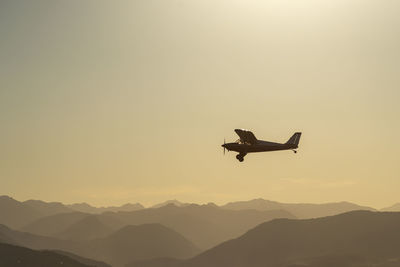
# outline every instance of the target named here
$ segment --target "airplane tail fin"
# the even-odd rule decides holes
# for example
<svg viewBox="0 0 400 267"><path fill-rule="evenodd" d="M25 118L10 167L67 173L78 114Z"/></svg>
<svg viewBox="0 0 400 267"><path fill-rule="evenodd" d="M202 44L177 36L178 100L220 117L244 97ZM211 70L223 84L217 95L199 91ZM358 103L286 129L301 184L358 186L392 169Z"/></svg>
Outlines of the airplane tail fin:
<svg viewBox="0 0 400 267"><path fill-rule="evenodd" d="M295 145L297 147L299 143L300 139L302 133L301 132L297 132L285 143L288 144Z"/></svg>

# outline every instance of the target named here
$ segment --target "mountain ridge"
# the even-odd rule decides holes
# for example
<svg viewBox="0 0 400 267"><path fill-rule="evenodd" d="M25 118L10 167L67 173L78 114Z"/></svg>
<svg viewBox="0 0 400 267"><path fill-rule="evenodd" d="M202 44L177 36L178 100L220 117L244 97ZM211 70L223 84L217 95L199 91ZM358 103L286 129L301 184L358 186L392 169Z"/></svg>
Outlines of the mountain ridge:
<svg viewBox="0 0 400 267"><path fill-rule="evenodd" d="M259 198L256 199L245 201L230 202L222 206L220 208L235 210L249 209L262 210L266 210L281 209L286 210L296 216L297 218L302 219L322 217L338 214L355 210L366 210L375 211L375 209L370 207L362 206L349 202L345 201L337 202L332 202L319 204L309 203L283 203Z"/></svg>
<svg viewBox="0 0 400 267"><path fill-rule="evenodd" d="M0 243L0 266L9 267L19 266L24 267L35 267L54 266L77 267L95 267L93 266L104 267L108 265L92 265L96 262L85 259L87 263L90 263L90 265L81 262L66 255L60 254L56 252L52 251L40 251L14 245Z"/></svg>
<svg viewBox="0 0 400 267"><path fill-rule="evenodd" d="M315 266L334 266L329 265L332 259L345 262L340 266L370 266L368 265L350 265L350 262L355 260L357 264L378 262L379 266L385 266L386 262L396 258L400 259L400 213L389 213L365 211L353 211L337 215L313 219L294 220L290 219L276 219L259 225L238 238L227 241L188 260L176 264L176 266L185 267L215 266L224 267L230 266L239 267L250 266L254 267L269 266L284 267L293 266L313 266L319 259L320 265Z"/></svg>
<svg viewBox="0 0 400 267"><path fill-rule="evenodd" d="M159 224L145 224L147 225L126 226L114 232L103 238L79 241L65 240L59 239L52 237L41 236L19 231L13 230L4 225L0 225L0 242L11 242L15 245L25 247L36 250L64 251L66 254L71 253L76 254L76 259L83 257L106 262L116 267L123 266L130 262L138 260L145 260L150 258L165 257L188 258L199 252L199 249L194 246L192 242L188 240L183 236L175 231Z"/></svg>

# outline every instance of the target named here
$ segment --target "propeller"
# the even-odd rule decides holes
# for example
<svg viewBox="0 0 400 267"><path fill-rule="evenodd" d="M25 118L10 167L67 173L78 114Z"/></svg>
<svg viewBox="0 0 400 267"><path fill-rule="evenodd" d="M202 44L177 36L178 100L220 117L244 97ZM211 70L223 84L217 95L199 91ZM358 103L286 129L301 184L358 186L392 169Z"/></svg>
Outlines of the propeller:
<svg viewBox="0 0 400 267"><path fill-rule="evenodd" d="M225 154L225 150L226 150L225 146L226 142L224 137L224 147L223 145L224 149L224 156Z"/></svg>

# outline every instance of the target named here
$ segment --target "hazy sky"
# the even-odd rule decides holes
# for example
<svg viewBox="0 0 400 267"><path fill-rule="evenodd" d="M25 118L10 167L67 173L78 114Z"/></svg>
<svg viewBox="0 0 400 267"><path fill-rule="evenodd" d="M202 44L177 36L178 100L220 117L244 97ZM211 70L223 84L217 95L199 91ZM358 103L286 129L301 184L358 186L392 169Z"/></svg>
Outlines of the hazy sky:
<svg viewBox="0 0 400 267"><path fill-rule="evenodd" d="M128 202L140 202L147 205L173 198L183 201L223 203L260 197L285 202L328 202L345 200L380 208L400 201L400 104L400 0L134 0L130 1L76 0L0 0L0 193L22 200L31 198L70 203L84 201L97 205L113 205ZM296 131L303 131L298 154L288 151L247 155L243 164L237 161L233 151L223 157L222 142L236 140L235 128L250 128L259 139L284 142Z"/></svg>

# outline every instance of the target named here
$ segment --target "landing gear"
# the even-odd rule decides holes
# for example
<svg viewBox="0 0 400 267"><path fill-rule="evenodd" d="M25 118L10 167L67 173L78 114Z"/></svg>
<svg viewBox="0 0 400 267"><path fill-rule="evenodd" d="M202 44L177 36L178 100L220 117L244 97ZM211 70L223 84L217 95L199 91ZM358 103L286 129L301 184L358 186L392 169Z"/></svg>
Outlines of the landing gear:
<svg viewBox="0 0 400 267"><path fill-rule="evenodd" d="M236 155L236 158L241 162L245 161L244 160L244 156L240 154Z"/></svg>
<svg viewBox="0 0 400 267"><path fill-rule="evenodd" d="M297 153L297 151L295 150L292 151L295 153Z"/></svg>

